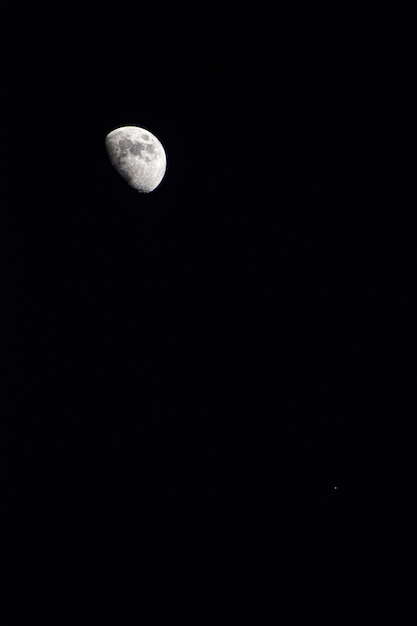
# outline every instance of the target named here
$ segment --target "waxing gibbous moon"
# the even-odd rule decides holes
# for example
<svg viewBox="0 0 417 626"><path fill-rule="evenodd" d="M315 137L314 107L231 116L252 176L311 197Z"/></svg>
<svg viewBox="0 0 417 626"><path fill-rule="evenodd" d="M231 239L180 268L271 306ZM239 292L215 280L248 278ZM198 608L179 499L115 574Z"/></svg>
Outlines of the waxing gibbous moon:
<svg viewBox="0 0 417 626"><path fill-rule="evenodd" d="M160 141L148 130L135 126L124 126L115 129L106 136L105 143L108 155L112 164L121 176L136 190L143 193L149 193L158 187L164 177L166 169L166 153Z"/></svg>

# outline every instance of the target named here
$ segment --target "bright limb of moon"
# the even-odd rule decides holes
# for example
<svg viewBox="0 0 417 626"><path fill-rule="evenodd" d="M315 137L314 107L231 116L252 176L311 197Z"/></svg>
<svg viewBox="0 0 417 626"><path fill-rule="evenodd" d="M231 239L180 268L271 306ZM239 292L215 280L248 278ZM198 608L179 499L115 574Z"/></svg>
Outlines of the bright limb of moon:
<svg viewBox="0 0 417 626"><path fill-rule="evenodd" d="M108 155L112 164L121 176L135 189L143 193L149 193L158 187L166 173L166 153L159 139L149 131L143 128L135 126L123 126L115 129L106 135L105 144Z"/></svg>

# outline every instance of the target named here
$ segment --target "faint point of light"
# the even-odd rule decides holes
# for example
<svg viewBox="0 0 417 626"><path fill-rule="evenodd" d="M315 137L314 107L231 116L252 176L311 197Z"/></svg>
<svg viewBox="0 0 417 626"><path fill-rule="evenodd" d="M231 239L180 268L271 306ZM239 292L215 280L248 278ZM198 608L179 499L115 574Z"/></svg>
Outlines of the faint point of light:
<svg viewBox="0 0 417 626"><path fill-rule="evenodd" d="M333 488L334 490L338 490L338 486L334 486Z"/></svg>

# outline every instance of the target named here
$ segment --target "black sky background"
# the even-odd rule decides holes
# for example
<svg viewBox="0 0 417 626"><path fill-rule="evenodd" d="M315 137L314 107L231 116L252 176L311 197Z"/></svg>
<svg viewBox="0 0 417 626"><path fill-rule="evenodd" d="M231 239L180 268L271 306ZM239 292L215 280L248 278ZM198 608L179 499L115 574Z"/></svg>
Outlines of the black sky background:
<svg viewBox="0 0 417 626"><path fill-rule="evenodd" d="M19 610L132 617L138 623L159 623L167 616L193 617L200 624L226 619L237 624L247 612L276 618L289 610L330 617L337 622L365 602L369 617L379 609L399 611L394 592L409 557L406 535L410 524L411 390L414 372L411 328L415 294L415 221L402 193L399 174L406 99L402 60L407 42L395 25L376 28L358 20L353 31L337 18L325 34L269 16L172 15L151 30L137 15L112 8L114 14L91 17L67 14L51 18L55 27L47 27L42 15L3 24L4 93L1 240L2 321L0 467L4 599ZM167 177L154 193L144 196L129 188L111 167L104 149L104 137L114 127L136 123L156 133L167 150Z"/></svg>

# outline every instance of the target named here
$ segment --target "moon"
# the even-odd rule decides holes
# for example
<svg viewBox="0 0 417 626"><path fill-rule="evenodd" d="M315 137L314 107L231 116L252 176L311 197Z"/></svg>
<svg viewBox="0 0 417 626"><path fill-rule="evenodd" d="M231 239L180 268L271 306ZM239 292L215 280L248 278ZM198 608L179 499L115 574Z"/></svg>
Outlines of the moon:
<svg viewBox="0 0 417 626"><path fill-rule="evenodd" d="M111 162L120 175L134 188L141 193L150 193L159 186L166 172L166 153L159 139L148 130L137 126L123 126L116 129L107 134L105 141L106 149Z"/></svg>

